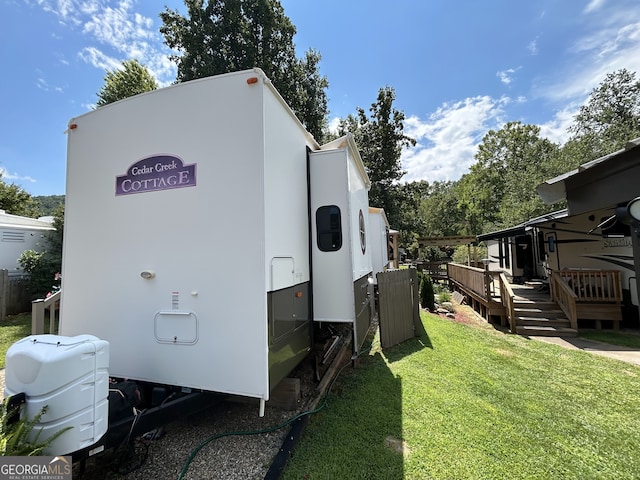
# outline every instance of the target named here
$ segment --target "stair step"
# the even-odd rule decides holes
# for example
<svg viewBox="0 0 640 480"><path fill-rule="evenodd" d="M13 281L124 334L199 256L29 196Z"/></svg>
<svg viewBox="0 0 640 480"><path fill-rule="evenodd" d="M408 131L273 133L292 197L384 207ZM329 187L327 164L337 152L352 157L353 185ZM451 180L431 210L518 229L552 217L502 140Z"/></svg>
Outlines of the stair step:
<svg viewBox="0 0 640 480"><path fill-rule="evenodd" d="M514 311L517 316L540 317L538 316L546 317L550 317L561 318L565 316L564 312L559 309L547 309L531 307L529 308L515 308Z"/></svg>
<svg viewBox="0 0 640 480"><path fill-rule="evenodd" d="M569 327L571 322L566 318L560 317L542 317L518 316L516 321L517 325L536 326L552 326Z"/></svg>
<svg viewBox="0 0 640 480"><path fill-rule="evenodd" d="M577 330L565 327L543 326L532 326L520 325L516 327L516 331L519 335L532 336L577 336Z"/></svg>

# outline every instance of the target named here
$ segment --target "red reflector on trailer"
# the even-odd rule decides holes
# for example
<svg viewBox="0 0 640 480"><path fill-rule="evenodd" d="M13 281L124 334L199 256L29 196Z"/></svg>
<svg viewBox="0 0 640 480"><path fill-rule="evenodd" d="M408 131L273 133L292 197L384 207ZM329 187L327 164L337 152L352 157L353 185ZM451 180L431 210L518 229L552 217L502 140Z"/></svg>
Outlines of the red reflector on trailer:
<svg viewBox="0 0 640 480"><path fill-rule="evenodd" d="M297 298L301 298L303 295L302 291L297 291L295 294L295 295Z"/></svg>
<svg viewBox="0 0 640 480"><path fill-rule="evenodd" d="M73 123L69 125L69 129L72 130L77 128L77 124L75 123Z"/></svg>
<svg viewBox="0 0 640 480"><path fill-rule="evenodd" d="M247 80L247 84L251 85L252 84L258 83L258 78L256 77L249 77Z"/></svg>

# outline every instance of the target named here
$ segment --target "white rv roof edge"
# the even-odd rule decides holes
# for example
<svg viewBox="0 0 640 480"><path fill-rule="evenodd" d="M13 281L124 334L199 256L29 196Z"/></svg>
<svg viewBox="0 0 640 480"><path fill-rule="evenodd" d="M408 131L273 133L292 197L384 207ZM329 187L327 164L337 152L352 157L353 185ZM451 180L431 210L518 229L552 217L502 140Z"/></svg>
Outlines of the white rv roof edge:
<svg viewBox="0 0 640 480"><path fill-rule="evenodd" d="M627 151L640 146L640 137L628 141L623 148L616 151L582 164L575 169L548 180L540 184L535 188L544 203L549 204L553 204L566 199L566 192L565 181L569 178L582 172L592 167L609 160Z"/></svg>
<svg viewBox="0 0 640 480"><path fill-rule="evenodd" d="M80 118L116 104L129 101L134 98L143 95L148 95L153 94L159 90L174 89L193 82L200 82L209 81L215 77L220 77L252 74L257 75L262 78L262 83L271 91L289 114L305 133L305 135L315 150L319 150L320 146L313 136L304 126L280 94L262 69L256 67L249 69L210 76L173 84L159 89L141 93L94 109L79 115L73 117L68 121L68 127Z"/></svg>
<svg viewBox="0 0 640 480"><path fill-rule="evenodd" d="M322 150L339 149L348 149L352 155L354 159L368 191L371 187L371 182L356 144L352 133L347 133L347 134L323 145L319 148Z"/></svg>
<svg viewBox="0 0 640 480"><path fill-rule="evenodd" d="M384 209L379 207L374 207L370 206L369 208L369 212L372 213L376 214L380 214L383 219L384 223L389 227L390 227L390 225Z"/></svg>

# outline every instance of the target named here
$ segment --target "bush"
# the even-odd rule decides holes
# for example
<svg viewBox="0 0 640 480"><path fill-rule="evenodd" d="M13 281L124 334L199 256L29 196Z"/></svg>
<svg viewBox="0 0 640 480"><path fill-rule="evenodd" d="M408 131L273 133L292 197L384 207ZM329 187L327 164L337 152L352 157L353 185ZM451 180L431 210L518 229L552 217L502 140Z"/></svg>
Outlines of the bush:
<svg viewBox="0 0 640 480"><path fill-rule="evenodd" d="M444 289L439 292L438 297L440 303L449 302L451 302L451 293L447 290Z"/></svg>
<svg viewBox="0 0 640 480"><path fill-rule="evenodd" d="M30 275L29 288L32 299L45 298L48 294L53 293L60 288L60 276L62 260L62 247L64 223L64 209L61 205L55 212L53 225L56 229L46 235L46 252L38 252L30 249L22 253L18 261L22 268Z"/></svg>
<svg viewBox="0 0 640 480"><path fill-rule="evenodd" d="M42 455L43 450L49 446L58 437L71 427L61 430L42 442L38 442L41 431L36 433L35 437L29 440L30 435L32 431L39 422L41 417L46 411L46 406L31 420L20 418L14 419L12 418L19 415L19 407L9 410L8 399L5 399L0 406L0 455L5 456L37 456Z"/></svg>
<svg viewBox="0 0 640 480"><path fill-rule="evenodd" d="M433 311L435 307L434 289L432 280L430 276L426 274L422 274L421 277L419 292L420 304L423 308Z"/></svg>

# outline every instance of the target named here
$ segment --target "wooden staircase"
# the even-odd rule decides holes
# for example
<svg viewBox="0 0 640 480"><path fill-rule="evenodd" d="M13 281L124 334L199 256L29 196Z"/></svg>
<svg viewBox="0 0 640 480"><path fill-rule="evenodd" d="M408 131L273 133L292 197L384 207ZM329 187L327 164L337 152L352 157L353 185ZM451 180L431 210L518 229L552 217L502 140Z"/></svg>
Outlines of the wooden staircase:
<svg viewBox="0 0 640 480"><path fill-rule="evenodd" d="M555 302L550 301L546 302L515 302L516 328L516 332L521 335L530 336L577 336L577 330L570 328L570 322Z"/></svg>
<svg viewBox="0 0 640 480"><path fill-rule="evenodd" d="M516 321L516 333L521 335L530 336L577 336L577 331L571 328L569 320L560 308L557 303L551 300L548 291L541 290L540 285L524 285L524 286L513 288L515 294L514 303L514 310Z"/></svg>

